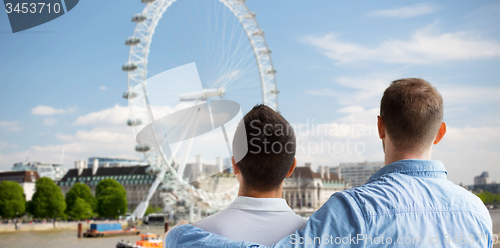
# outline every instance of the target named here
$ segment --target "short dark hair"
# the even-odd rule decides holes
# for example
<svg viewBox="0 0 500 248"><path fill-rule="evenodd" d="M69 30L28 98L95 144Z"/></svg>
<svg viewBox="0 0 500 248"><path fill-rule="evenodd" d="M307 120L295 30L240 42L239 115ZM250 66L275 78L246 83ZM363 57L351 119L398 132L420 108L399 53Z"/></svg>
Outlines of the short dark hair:
<svg viewBox="0 0 500 248"><path fill-rule="evenodd" d="M442 97L436 89L428 82L419 78L407 78L394 81L385 91L381 101L380 115L384 123L386 132L388 133L396 149L403 151L421 151L433 142L440 128L443 117L443 101Z"/></svg>
<svg viewBox="0 0 500 248"><path fill-rule="evenodd" d="M233 153L237 164L241 172L246 186L253 190L262 191L268 191L276 189L280 186L294 162L296 147L296 143L294 131L286 119L269 107L264 105L256 105L251 111L247 113L237 127L236 133L239 134L244 125L245 131L240 133L246 133L246 144L237 140L237 135L233 141ZM247 145L248 151L244 147L242 146Z"/></svg>

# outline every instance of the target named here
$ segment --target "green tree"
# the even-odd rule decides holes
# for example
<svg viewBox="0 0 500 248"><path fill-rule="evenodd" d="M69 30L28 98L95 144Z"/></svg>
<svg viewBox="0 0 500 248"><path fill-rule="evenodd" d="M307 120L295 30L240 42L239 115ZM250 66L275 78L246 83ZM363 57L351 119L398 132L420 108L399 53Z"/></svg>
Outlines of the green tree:
<svg viewBox="0 0 500 248"><path fill-rule="evenodd" d="M148 207L145 212L145 215L149 215L150 214L162 212L162 208L158 207L155 207L157 208L150 206L152 205L148 205Z"/></svg>
<svg viewBox="0 0 500 248"><path fill-rule="evenodd" d="M484 191L476 195L483 201L484 204L489 204L493 202L494 202L494 198L495 198L493 194L491 192L487 191Z"/></svg>
<svg viewBox="0 0 500 248"><path fill-rule="evenodd" d="M33 211L33 204L31 200L29 201L27 201L25 206L27 214L32 216L33 214L32 215Z"/></svg>
<svg viewBox="0 0 500 248"><path fill-rule="evenodd" d="M73 203L73 205L71 211L67 212L67 214L72 217L70 218L82 220L83 219L87 219L91 218L94 214L92 210L92 206L88 202L81 198L77 197Z"/></svg>
<svg viewBox="0 0 500 248"><path fill-rule="evenodd" d="M26 203L23 191L24 191L22 187L16 182L5 181L0 182L0 215L2 218L9 219L13 218L22 214L25 212L25 207Z"/></svg>
<svg viewBox="0 0 500 248"><path fill-rule="evenodd" d="M37 218L55 218L59 216L63 216L66 205L63 194L58 186L49 178L43 177L36 182L35 187L35 192L32 198L29 208L33 216Z"/></svg>
<svg viewBox="0 0 500 248"><path fill-rule="evenodd" d="M102 217L111 218L116 218L120 215L127 213L127 205L126 192L123 186L114 179L105 179L100 181L96 187L97 209L98 214Z"/></svg>
<svg viewBox="0 0 500 248"><path fill-rule="evenodd" d="M91 207L92 213L96 212L97 206L97 202L95 198L92 194L91 189L86 185L82 183L77 183L72 186L72 188L66 193L65 197L66 205L66 211L65 211L69 216L74 217L75 216L69 213L72 212L75 205L76 200L79 198L83 200Z"/></svg>

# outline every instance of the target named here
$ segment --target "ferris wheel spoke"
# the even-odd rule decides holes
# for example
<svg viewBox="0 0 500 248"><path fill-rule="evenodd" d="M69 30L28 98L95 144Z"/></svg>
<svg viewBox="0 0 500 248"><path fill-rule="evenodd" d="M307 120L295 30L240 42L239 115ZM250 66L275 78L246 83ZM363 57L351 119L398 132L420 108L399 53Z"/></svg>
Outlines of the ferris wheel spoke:
<svg viewBox="0 0 500 248"><path fill-rule="evenodd" d="M228 92L238 90L252 88L258 88L260 90L261 87L258 87L254 85L247 83L241 83L239 84L235 84L230 87L226 88ZM257 78L256 80L258 80Z"/></svg>
<svg viewBox="0 0 500 248"><path fill-rule="evenodd" d="M218 61L220 62L216 68L218 68L219 72L218 74L221 74L220 71L226 68L230 68L229 63L232 63L238 69L238 65L248 61L252 59L253 53L252 55L251 50L244 51L243 49L244 40L240 38L235 48L236 50L237 51L241 49L243 52L234 52L226 59ZM222 65L220 64L220 63L225 63ZM246 59L244 58L247 57Z"/></svg>

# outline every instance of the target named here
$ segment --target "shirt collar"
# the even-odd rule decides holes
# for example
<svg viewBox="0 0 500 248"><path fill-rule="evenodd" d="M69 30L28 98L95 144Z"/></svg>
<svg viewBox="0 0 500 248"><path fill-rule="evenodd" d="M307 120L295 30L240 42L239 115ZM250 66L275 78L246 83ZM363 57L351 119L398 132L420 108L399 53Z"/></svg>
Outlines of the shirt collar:
<svg viewBox="0 0 500 248"><path fill-rule="evenodd" d="M263 211L292 211L284 199L280 198L257 198L241 196L238 196L229 206L228 208L244 210Z"/></svg>
<svg viewBox="0 0 500 248"><path fill-rule="evenodd" d="M406 160L400 160L392 163L383 167L372 175L369 180L370 181L374 180L387 174L394 173L398 173L411 175L415 176L422 175L430 176L440 178L446 178L447 173L445 168L441 161L431 160L425 160L410 159Z"/></svg>

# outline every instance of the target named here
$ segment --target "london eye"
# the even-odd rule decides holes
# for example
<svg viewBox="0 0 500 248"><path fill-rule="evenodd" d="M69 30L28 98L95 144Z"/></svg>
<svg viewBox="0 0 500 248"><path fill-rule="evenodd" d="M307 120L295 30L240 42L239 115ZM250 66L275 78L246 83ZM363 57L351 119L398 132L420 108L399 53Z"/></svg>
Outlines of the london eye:
<svg viewBox="0 0 500 248"><path fill-rule="evenodd" d="M125 40L125 44L130 46L128 61L122 66L122 70L127 72L127 89L122 96L129 100L130 118L127 123L138 134L166 114L189 108L210 100L227 100L237 102L244 113L257 103L265 104L278 112L278 91L271 53L264 37L264 32L259 26L256 20L256 14L250 11L244 0L140 0L145 6L141 12L132 16L131 21L136 23L133 35ZM166 207L171 211L181 208L196 208L200 211L216 211L229 205L237 194L237 185L216 192L192 183L193 177L186 177L187 164L196 157L196 164L201 164L201 159L193 147L198 137L193 137L188 140L170 147L162 139L154 138L154 142L138 142L135 151L143 153L150 166L146 172L157 176L148 193L132 214L134 218L142 218L153 195L158 189ZM173 68L187 72L196 71L199 75L201 87L178 87L171 74L164 72ZM206 157L221 169L222 158L208 155ZM194 111L189 123L200 120ZM153 78L162 84L150 83ZM218 180L207 181L212 184L217 184Z"/></svg>

